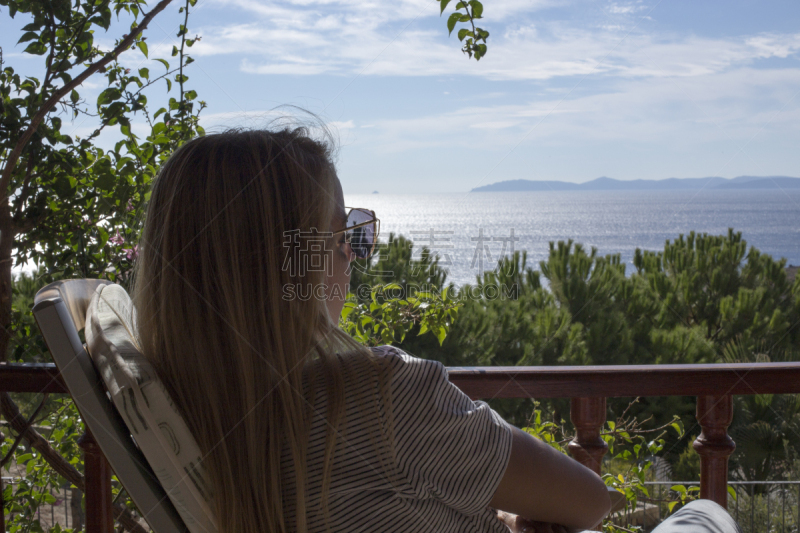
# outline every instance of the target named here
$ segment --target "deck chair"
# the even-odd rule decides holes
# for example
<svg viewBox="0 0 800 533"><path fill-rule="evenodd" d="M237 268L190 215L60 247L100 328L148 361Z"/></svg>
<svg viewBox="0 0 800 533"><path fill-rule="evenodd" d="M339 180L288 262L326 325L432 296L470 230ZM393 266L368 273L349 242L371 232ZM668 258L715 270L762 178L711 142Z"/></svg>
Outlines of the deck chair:
<svg viewBox="0 0 800 533"><path fill-rule="evenodd" d="M210 502L211 494L200 461L200 451L161 383L139 351L132 333L134 320L132 303L122 287L103 280L67 280L53 283L40 290L35 297L34 316L63 379L84 420L118 478L155 533L216 533ZM84 329L87 345L80 342L79 331Z"/></svg>

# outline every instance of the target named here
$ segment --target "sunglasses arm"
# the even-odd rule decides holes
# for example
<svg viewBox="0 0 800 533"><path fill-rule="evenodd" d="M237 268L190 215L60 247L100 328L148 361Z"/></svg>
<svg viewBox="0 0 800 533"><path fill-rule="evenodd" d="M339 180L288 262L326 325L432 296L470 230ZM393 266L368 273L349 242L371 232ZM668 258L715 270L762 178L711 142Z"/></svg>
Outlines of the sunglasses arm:
<svg viewBox="0 0 800 533"><path fill-rule="evenodd" d="M332 234L334 236L357 228L366 226L374 224L378 221L378 219L374 219L369 221L353 225L334 232Z"/></svg>

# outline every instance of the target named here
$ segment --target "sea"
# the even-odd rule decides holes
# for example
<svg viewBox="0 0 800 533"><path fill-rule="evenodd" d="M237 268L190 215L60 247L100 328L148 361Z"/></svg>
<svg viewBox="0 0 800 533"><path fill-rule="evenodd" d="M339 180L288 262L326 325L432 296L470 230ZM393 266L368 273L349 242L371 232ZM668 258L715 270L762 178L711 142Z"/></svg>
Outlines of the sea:
<svg viewBox="0 0 800 533"><path fill-rule="evenodd" d="M663 250L665 242L691 232L726 235L729 227L741 232L748 245L777 258L786 258L787 265L800 265L800 190L569 191L453 193L447 194L345 194L347 207L362 207L374 210L380 220L380 241L385 241L390 233L407 237L415 243L413 257L418 257L423 245L440 255L440 263L447 271L447 281L458 285L473 284L481 271L494 269L498 259L517 250L527 251L528 265L539 270L539 261L547 259L550 242L573 240L588 249L596 248L599 255L620 254L629 274L633 269L632 259L637 248L656 251Z"/></svg>

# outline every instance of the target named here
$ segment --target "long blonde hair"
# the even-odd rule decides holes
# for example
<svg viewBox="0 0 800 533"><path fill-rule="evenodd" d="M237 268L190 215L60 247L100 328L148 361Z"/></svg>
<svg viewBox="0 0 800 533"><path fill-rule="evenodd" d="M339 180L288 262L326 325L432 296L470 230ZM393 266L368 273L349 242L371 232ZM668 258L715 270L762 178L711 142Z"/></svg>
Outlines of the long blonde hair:
<svg viewBox="0 0 800 533"><path fill-rule="evenodd" d="M352 367L347 361L367 362L372 366L380 399L390 402L387 371L373 355L331 323L324 299L282 298L286 284L317 286L325 282L325 271L285 268L287 235L294 231L327 230L333 213L337 178L328 145L311 139L303 128L274 131L235 131L198 138L179 148L165 164L153 186L142 237L133 292L141 347L168 389L206 457L203 461L212 482L218 530L222 533L303 532L308 530L306 454L317 382L323 383L329 408L321 504L325 505L337 435L344 422L345 385ZM294 520L287 520L282 493L281 452L287 444L294 464L296 493ZM391 422L379 432L385 441L390 432Z"/></svg>

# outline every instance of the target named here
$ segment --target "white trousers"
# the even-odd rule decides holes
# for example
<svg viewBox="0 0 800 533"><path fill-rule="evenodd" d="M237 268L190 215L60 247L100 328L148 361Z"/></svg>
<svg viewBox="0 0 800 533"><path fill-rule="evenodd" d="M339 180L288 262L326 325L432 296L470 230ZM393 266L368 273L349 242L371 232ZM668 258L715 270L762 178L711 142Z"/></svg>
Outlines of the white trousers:
<svg viewBox="0 0 800 533"><path fill-rule="evenodd" d="M726 510L718 504L710 500L695 500L686 505L658 526L652 533L741 533L739 526Z"/></svg>

